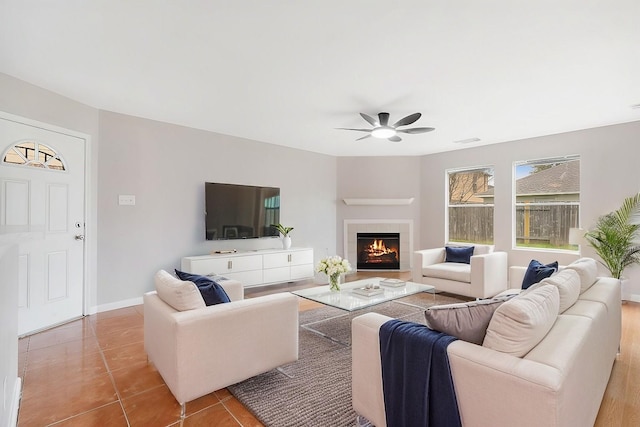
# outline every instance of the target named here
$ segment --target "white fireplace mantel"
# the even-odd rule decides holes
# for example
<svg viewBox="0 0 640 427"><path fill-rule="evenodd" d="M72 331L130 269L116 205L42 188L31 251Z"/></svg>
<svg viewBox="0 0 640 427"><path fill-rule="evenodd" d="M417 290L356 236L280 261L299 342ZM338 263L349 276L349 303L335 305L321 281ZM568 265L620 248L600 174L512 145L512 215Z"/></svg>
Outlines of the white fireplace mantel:
<svg viewBox="0 0 640 427"><path fill-rule="evenodd" d="M348 198L342 199L346 205L410 205L414 200L413 196L412 198L352 198Z"/></svg>

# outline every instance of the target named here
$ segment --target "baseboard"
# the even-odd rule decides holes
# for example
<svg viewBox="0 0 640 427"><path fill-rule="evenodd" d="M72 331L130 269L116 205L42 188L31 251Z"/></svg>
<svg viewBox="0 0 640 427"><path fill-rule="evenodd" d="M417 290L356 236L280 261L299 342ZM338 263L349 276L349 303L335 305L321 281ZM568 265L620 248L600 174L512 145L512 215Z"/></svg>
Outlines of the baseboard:
<svg viewBox="0 0 640 427"><path fill-rule="evenodd" d="M639 302L640 304L640 295L636 294L631 294L629 297L628 301L637 302Z"/></svg>
<svg viewBox="0 0 640 427"><path fill-rule="evenodd" d="M12 401L12 405L10 409L9 426L13 427L17 426L18 421L18 417L22 388L22 379L18 376L15 383L13 398Z"/></svg>
<svg viewBox="0 0 640 427"><path fill-rule="evenodd" d="M114 310L142 304L144 299L141 297L137 297L131 299L118 301L116 302L100 305L90 308L91 315L96 313Z"/></svg>

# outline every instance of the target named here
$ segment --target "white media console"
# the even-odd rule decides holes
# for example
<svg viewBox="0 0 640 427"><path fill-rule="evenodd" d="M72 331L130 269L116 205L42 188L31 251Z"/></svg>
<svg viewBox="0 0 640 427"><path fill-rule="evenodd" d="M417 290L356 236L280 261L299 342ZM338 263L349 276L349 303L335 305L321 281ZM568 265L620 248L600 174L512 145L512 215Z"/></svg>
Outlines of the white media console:
<svg viewBox="0 0 640 427"><path fill-rule="evenodd" d="M253 251L183 257L181 263L181 269L186 272L204 275L216 274L240 281L245 287L266 285L314 278L314 257L312 248L291 248L284 250L272 249Z"/></svg>

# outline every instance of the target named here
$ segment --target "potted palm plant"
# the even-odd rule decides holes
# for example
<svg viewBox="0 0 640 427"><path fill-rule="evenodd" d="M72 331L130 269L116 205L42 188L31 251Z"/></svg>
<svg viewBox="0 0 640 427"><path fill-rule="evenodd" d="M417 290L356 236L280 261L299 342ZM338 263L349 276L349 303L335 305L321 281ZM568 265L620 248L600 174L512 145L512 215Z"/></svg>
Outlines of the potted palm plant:
<svg viewBox="0 0 640 427"><path fill-rule="evenodd" d="M640 225L637 220L640 213L640 193L625 199L621 207L614 211L600 217L593 230L586 233L585 237L589 244L593 247L605 266L614 278L624 280L622 276L625 269L629 266L640 263L640 247L637 242Z"/></svg>
<svg viewBox="0 0 640 427"><path fill-rule="evenodd" d="M289 249L291 245L291 239L289 235L289 233L295 228L291 227L286 227L279 223L280 224L272 224L271 226L275 228L282 236L282 241L284 250L285 249Z"/></svg>

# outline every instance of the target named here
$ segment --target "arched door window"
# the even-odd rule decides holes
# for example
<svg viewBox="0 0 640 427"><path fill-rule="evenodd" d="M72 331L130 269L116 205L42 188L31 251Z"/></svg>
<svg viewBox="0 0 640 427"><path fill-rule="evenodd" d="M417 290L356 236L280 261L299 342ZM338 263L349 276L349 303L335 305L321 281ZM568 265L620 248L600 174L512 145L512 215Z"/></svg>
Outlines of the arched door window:
<svg viewBox="0 0 640 427"><path fill-rule="evenodd" d="M60 155L52 148L44 144L31 141L23 141L14 145L7 150L3 158L3 162L7 164L18 165L41 168L46 169L64 171L66 167L64 162Z"/></svg>

